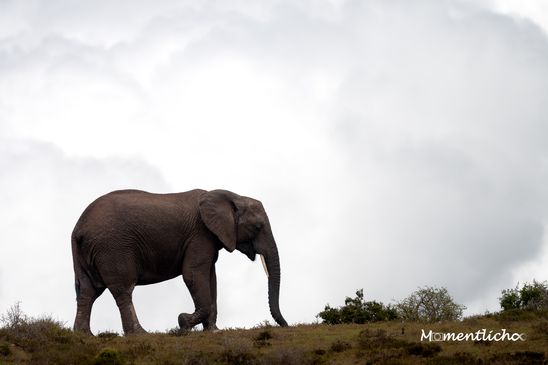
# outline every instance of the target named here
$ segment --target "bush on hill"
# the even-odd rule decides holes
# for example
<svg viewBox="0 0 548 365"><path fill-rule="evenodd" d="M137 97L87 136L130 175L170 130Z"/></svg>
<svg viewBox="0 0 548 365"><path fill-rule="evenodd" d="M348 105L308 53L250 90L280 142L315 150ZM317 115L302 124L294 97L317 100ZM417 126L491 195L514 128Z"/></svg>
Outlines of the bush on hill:
<svg viewBox="0 0 548 365"><path fill-rule="evenodd" d="M327 304L322 312L317 315L323 320L323 323L330 324L352 323L361 324L369 322L383 321L397 319L398 316L395 308L387 304L387 306L380 302L374 301L365 301L363 292L363 288L356 291L356 298L345 297L345 305L338 308L333 308Z"/></svg>
<svg viewBox="0 0 548 365"><path fill-rule="evenodd" d="M520 289L519 284L513 289L508 289L502 290L502 295L498 300L503 311L522 309L529 310L548 310L548 282L538 282L534 279L532 284L526 282Z"/></svg>
<svg viewBox="0 0 548 365"><path fill-rule="evenodd" d="M462 318L463 310L467 308L463 305L455 303L445 287L438 288L426 286L417 290L397 304L396 307L400 318L407 321L432 322L448 321L453 320L458 320Z"/></svg>

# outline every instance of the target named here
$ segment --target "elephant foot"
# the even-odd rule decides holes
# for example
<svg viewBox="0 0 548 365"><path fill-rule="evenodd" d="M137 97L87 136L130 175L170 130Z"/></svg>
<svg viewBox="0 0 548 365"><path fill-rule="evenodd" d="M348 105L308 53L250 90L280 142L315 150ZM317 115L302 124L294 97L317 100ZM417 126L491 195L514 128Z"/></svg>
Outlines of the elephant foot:
<svg viewBox="0 0 548 365"><path fill-rule="evenodd" d="M93 336L93 334L89 328L75 328L74 327L73 332L89 336Z"/></svg>
<svg viewBox="0 0 548 365"><path fill-rule="evenodd" d="M219 331L218 326L217 328L216 324L211 324L213 325L204 325L204 331L208 331L217 332Z"/></svg>
<svg viewBox="0 0 548 365"><path fill-rule="evenodd" d="M182 330L191 330L193 326L191 323L191 321L192 315L187 313L182 313L178 316L178 320L179 326Z"/></svg>
<svg viewBox="0 0 548 365"><path fill-rule="evenodd" d="M145 334L149 333L145 330L138 324L137 326L136 326L132 329L128 331L124 331L126 336L131 335L138 335Z"/></svg>

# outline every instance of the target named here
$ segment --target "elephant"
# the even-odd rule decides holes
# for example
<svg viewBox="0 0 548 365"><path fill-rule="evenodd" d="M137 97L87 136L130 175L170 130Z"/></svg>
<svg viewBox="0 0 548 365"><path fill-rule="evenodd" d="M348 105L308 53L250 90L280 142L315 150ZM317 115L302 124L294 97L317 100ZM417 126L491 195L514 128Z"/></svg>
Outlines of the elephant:
<svg viewBox="0 0 548 365"><path fill-rule="evenodd" d="M268 217L260 201L225 190L214 190L210 191L195 189L188 192L159 194L136 190L118 190L99 197L86 208L75 225L71 237L77 308L73 331L91 334L90 317L94 301L108 288L119 308L124 334L146 333L139 323L132 301L132 293L136 285L147 285L171 279L181 275L191 295L195 308L194 313L181 313L178 317L178 323L181 329L190 329L201 323L204 330L217 330L217 286L215 266L220 248L230 251L238 250L254 261L257 254L261 256L268 278L268 298L271 315L278 324L284 327L288 325L280 311L279 296L281 272L278 251Z"/></svg>

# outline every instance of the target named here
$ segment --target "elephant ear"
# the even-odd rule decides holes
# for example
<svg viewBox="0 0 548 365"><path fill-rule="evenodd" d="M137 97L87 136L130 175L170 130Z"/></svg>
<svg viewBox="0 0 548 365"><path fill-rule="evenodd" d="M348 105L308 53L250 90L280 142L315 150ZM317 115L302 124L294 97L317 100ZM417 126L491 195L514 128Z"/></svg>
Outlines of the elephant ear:
<svg viewBox="0 0 548 365"><path fill-rule="evenodd" d="M231 252L235 250L237 237L235 212L236 214L236 206L233 199L236 194L221 190L215 190L204 194L200 199L199 206L200 215L207 228L214 233L228 251Z"/></svg>

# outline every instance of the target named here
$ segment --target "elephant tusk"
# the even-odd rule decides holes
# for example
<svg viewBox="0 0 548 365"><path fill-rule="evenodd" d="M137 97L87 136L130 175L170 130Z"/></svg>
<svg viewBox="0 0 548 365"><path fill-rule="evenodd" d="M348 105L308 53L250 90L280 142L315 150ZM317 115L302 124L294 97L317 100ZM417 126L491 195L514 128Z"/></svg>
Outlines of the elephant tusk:
<svg viewBox="0 0 548 365"><path fill-rule="evenodd" d="M263 255L259 255L260 258L265 272L268 279L269 275L268 271L265 260Z"/></svg>

